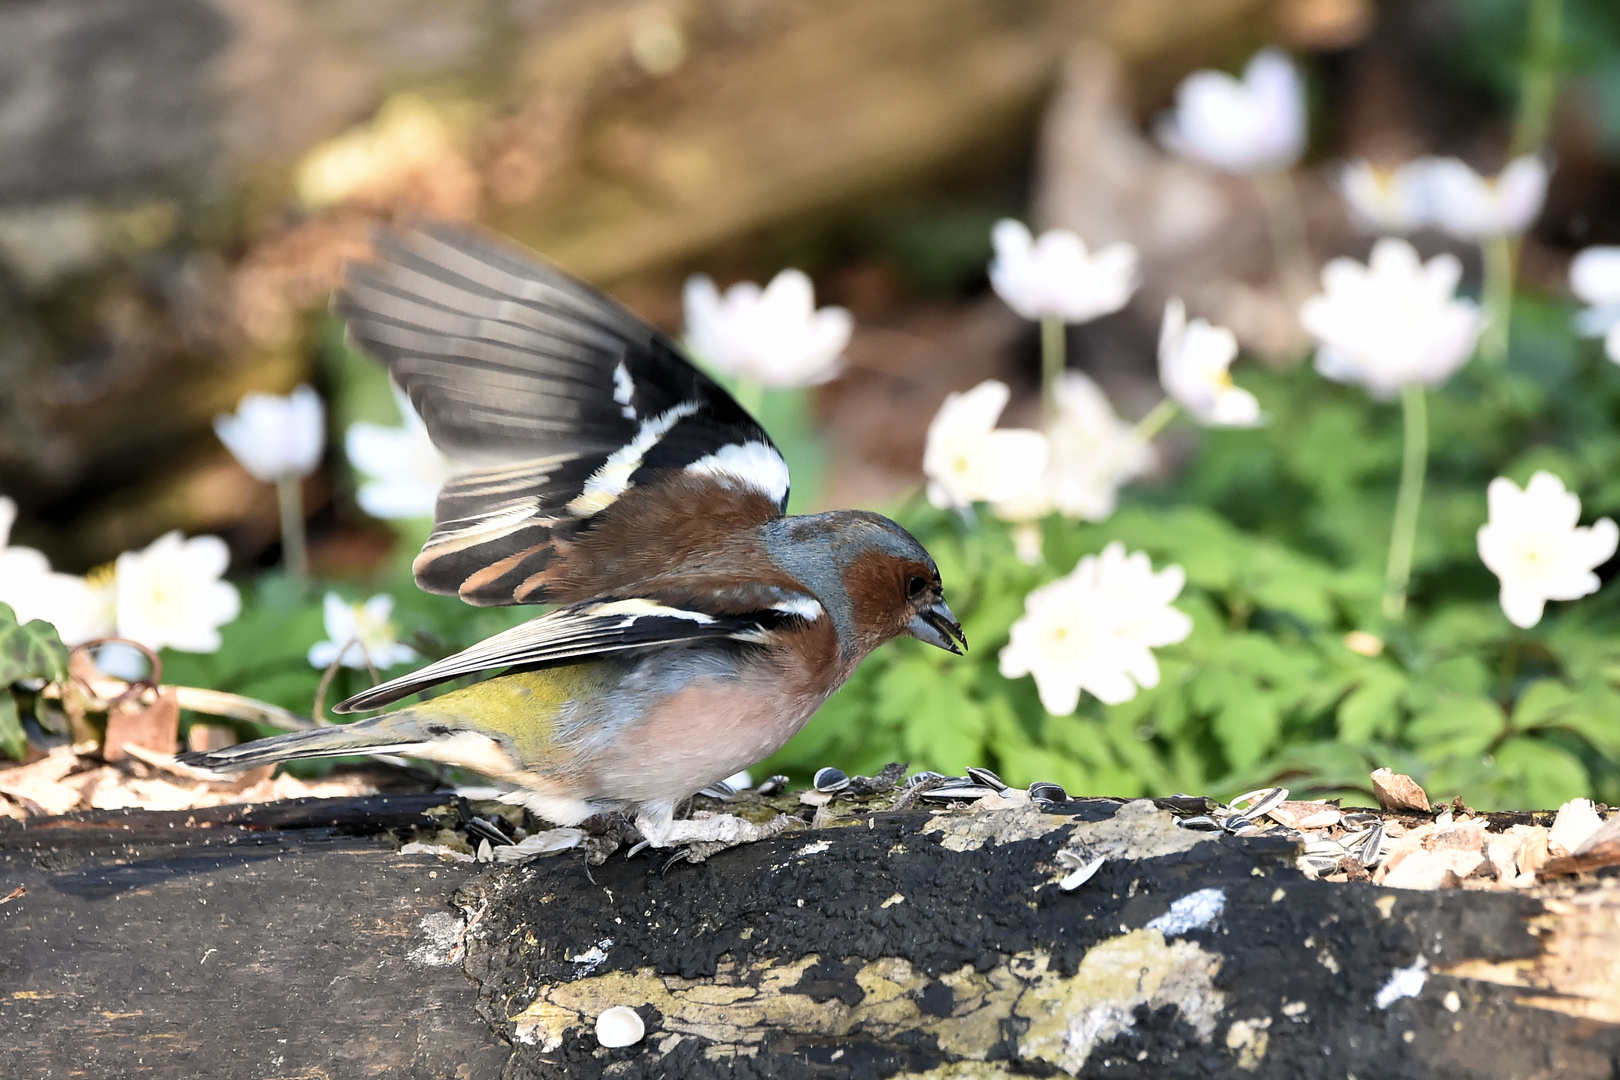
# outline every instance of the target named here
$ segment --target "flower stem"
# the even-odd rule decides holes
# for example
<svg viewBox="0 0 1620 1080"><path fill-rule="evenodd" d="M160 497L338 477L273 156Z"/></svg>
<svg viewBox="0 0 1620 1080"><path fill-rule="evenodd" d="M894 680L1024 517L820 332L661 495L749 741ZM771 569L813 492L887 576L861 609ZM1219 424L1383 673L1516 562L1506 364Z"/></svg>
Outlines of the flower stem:
<svg viewBox="0 0 1620 1080"><path fill-rule="evenodd" d="M1404 617L1427 460L1427 423L1425 389L1415 382L1402 388L1402 406L1404 425L1404 448L1402 468L1394 515L1386 575L1386 588L1383 605L1385 615L1395 621Z"/></svg>
<svg viewBox="0 0 1620 1080"><path fill-rule="evenodd" d="M1488 363L1498 366L1505 362L1507 356L1518 247L1517 239L1504 235L1484 239L1481 243L1484 266L1484 296L1487 320L1480 337L1479 350L1481 358Z"/></svg>
<svg viewBox="0 0 1620 1080"><path fill-rule="evenodd" d="M1135 425L1132 432L1133 437L1144 443L1150 442L1175 416L1179 410L1179 404L1172 398L1166 397Z"/></svg>
<svg viewBox="0 0 1620 1080"><path fill-rule="evenodd" d="M1054 422L1058 414L1056 389L1066 367L1066 328L1063 319L1058 316L1047 315L1041 318L1042 363L1042 397L1045 417L1048 423Z"/></svg>
<svg viewBox="0 0 1620 1080"><path fill-rule="evenodd" d="M285 474L276 481L285 567L299 584L307 583L309 576L300 477Z"/></svg>
<svg viewBox="0 0 1620 1080"><path fill-rule="evenodd" d="M1558 88L1559 64L1558 50L1562 27L1563 0L1531 0L1526 31L1526 57L1521 76L1519 108L1512 139L1512 155L1517 155L1534 151L1544 143Z"/></svg>
<svg viewBox="0 0 1620 1080"><path fill-rule="evenodd" d="M764 389L762 383L741 375L736 382L734 392L737 403L751 416L759 422L764 396Z"/></svg>

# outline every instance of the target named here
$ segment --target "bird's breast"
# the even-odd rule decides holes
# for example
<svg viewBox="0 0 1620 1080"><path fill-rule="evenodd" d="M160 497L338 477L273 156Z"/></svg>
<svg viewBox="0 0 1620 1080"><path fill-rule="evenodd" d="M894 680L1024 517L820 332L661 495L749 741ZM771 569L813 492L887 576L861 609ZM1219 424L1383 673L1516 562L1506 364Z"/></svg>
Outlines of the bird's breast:
<svg viewBox="0 0 1620 1080"><path fill-rule="evenodd" d="M844 678L834 635L831 645L811 650L790 641L743 652L731 671L705 671L687 679L669 693L645 704L636 720L626 725L592 762L598 791L605 797L636 802L681 799L706 786L758 763L779 749L803 727Z"/></svg>

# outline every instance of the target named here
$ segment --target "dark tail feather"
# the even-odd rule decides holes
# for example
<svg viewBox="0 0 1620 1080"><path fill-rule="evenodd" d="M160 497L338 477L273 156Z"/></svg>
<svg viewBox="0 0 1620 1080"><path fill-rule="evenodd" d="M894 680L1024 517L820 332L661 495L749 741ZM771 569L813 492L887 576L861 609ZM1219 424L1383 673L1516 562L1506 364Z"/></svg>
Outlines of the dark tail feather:
<svg viewBox="0 0 1620 1080"><path fill-rule="evenodd" d="M275 736L214 751L191 752L178 755L176 760L183 764L218 771L235 771L260 765L298 759L356 755L374 752L405 752L422 744L422 733L402 714L397 713L358 723L326 727Z"/></svg>

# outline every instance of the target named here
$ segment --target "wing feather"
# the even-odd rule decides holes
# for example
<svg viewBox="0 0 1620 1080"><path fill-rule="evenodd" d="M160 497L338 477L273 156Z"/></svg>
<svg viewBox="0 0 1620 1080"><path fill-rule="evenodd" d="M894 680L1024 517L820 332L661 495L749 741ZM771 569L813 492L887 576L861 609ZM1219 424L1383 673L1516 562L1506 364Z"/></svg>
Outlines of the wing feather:
<svg viewBox="0 0 1620 1080"><path fill-rule="evenodd" d="M562 608L491 637L467 649L401 677L390 680L339 703L332 711L345 714L380 708L425 689L462 676L517 666L536 665L623 651L718 639L765 644L771 631L793 620L809 621L821 616L820 604L806 594L772 590L773 606L741 613L715 614L638 597L597 601Z"/></svg>
<svg viewBox="0 0 1620 1080"><path fill-rule="evenodd" d="M435 512L435 527L414 565L417 582L426 591L455 594L474 604L551 603L583 599L559 590L555 582L578 580L567 568L571 539L590 528L630 490L664 485L671 477L694 474L759 493L755 524L784 512L788 470L760 425L717 384L695 368L669 339L596 290L510 246L459 228L436 226L421 230L380 232L374 243L376 262L349 267L334 305L356 346L383 362L412 402L437 447L468 468L442 487Z"/></svg>

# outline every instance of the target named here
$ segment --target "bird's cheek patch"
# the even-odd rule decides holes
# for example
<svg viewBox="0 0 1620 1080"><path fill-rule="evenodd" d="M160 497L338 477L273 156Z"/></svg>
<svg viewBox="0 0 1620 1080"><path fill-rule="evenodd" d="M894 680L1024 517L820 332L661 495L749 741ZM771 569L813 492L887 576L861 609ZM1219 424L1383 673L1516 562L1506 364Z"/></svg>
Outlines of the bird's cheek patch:
<svg viewBox="0 0 1620 1080"><path fill-rule="evenodd" d="M878 551L870 551L852 560L844 572L844 585L852 603L859 633L882 641L902 633L909 620L910 614L905 600L904 581L912 564L898 561L894 557Z"/></svg>

